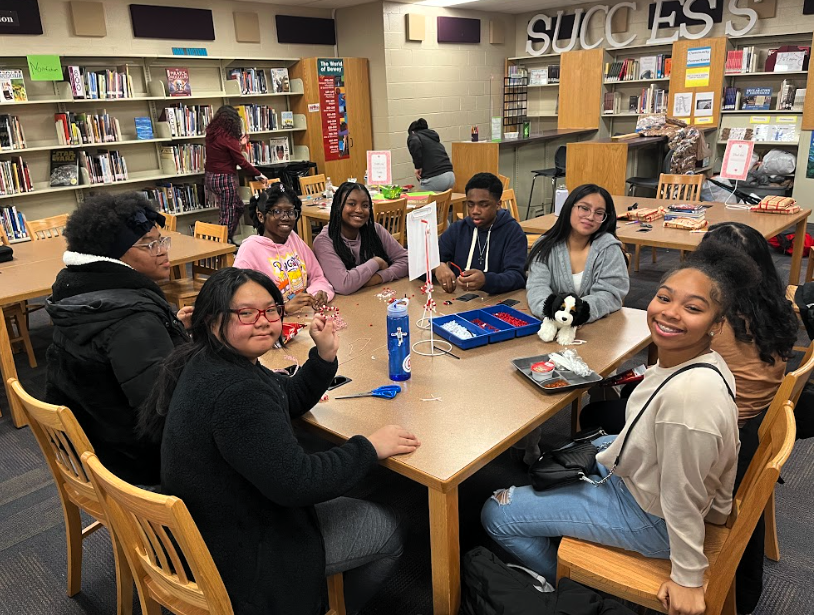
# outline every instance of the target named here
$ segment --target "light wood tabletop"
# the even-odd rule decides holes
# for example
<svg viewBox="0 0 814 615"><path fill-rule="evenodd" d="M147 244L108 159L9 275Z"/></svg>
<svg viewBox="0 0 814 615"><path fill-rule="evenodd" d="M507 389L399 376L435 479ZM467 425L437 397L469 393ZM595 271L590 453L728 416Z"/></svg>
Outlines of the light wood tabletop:
<svg viewBox="0 0 814 615"><path fill-rule="evenodd" d="M314 199L303 199L302 212L298 225L298 232L300 236L307 245L312 246L313 242L311 227L311 222L318 222L327 223L330 219L331 199L319 198ZM463 210L462 205L465 198L465 194L459 193L452 193L451 198L452 207L454 215ZM414 205L416 207L425 205L428 202L432 202L432 197L428 197L429 201L421 202ZM408 209L412 207L411 203L408 200Z"/></svg>
<svg viewBox="0 0 814 615"><path fill-rule="evenodd" d="M429 494L434 612L438 614L457 614L460 600L458 520L458 485L539 425L576 400L585 389L547 395L512 366L511 359L554 352L561 348L555 343L543 343L536 334L469 350L451 349L460 359L447 356L425 357L411 352L412 378L402 384L403 391L393 400L370 398L338 400L334 396L367 391L389 383L386 341L386 302L376 297L382 287L373 287L350 296L338 296L332 303L349 326L340 333L339 374L353 381L329 393L329 401L320 403L304 417L304 426L339 443L357 434L366 435L387 424L396 423L414 432L423 443L415 453L385 460L383 465L427 487ZM578 337L587 341L576 349L593 369L604 376L651 343L644 311L625 308L579 330ZM303 363L313 343L304 329L283 349L275 349L261 359L266 366L279 368L292 364L292 357ZM419 289L421 282L402 280L392 285L398 297L410 297L411 344L430 336L416 326L426 299ZM520 300L516 308L528 310L524 290L514 293L470 301L442 304L457 295L435 294L439 315L484 307L510 297Z"/></svg>
<svg viewBox="0 0 814 615"><path fill-rule="evenodd" d="M49 295L57 274L64 266L62 259L65 248L64 238L60 237L39 241L14 244L14 260L0 264L0 323L3 323L2 306L21 301ZM174 232L162 232L172 237L170 253L170 261L173 266L179 266L200 259L233 254L236 248L233 244L226 244L200 239ZM10 345L7 327L0 325L0 371L11 409L12 418L15 426L20 427L26 424L24 414L11 397L7 382L9 378L16 378L17 374Z"/></svg>
<svg viewBox="0 0 814 615"><path fill-rule="evenodd" d="M802 209L798 214L788 215L752 212L747 210L727 209L723 203L705 203L708 207L705 216L710 225L727 221L741 222L755 229L767 239L792 226L796 228L789 279L789 284L799 284L803 251L803 243L810 209ZM644 246L650 246L693 251L702 240L704 234L662 227L662 220L655 220L652 224L652 230L648 232L639 232L640 224L627 224L625 220L620 220L617 225L617 235L622 243ZM639 207L653 208L687 201L678 201L650 198L623 196L613 196L616 214L626 213L629 206L638 203ZM545 233L552 228L557 219L555 215L550 214L521 222L521 226L526 233L533 234Z"/></svg>

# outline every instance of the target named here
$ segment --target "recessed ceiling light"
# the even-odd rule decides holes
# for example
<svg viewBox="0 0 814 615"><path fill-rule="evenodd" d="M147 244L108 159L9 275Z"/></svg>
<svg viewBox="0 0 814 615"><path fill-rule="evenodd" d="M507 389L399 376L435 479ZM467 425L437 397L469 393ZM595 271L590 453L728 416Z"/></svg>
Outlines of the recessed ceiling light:
<svg viewBox="0 0 814 615"><path fill-rule="evenodd" d="M477 0L423 0L414 4L435 7L448 7L461 4L472 3L479 1Z"/></svg>

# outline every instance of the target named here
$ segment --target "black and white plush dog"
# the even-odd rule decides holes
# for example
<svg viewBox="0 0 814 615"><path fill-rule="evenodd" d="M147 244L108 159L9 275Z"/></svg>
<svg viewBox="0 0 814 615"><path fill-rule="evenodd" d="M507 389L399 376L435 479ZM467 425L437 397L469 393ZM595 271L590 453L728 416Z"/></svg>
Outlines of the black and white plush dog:
<svg viewBox="0 0 814 615"><path fill-rule="evenodd" d="M589 305L573 294L552 294L546 299L543 309L544 320L538 333L539 337L545 342L551 342L556 337L558 343L562 345L568 345L574 342L577 327L587 322L589 315Z"/></svg>

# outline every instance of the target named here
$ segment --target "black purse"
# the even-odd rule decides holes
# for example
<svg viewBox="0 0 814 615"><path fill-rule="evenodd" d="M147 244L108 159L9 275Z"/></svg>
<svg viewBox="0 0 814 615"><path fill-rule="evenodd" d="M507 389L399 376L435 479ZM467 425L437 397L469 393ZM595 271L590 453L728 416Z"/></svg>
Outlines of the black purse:
<svg viewBox="0 0 814 615"><path fill-rule="evenodd" d="M529 475L533 489L537 491L544 491L557 487L584 481L596 486L604 484L613 474L620 461L628 436L653 399L672 378L685 371L698 367L706 367L723 376L718 368L708 363L696 363L684 367L673 373L661 383L643 406L632 422L626 434L614 463L605 477L597 481L589 477L598 473L596 456L600 449L591 442L606 433L600 429L579 432L570 443L560 448L544 452L541 456L529 469ZM724 379L729 394L734 402L735 397L728 384Z"/></svg>
<svg viewBox="0 0 814 615"><path fill-rule="evenodd" d="M13 257L13 249L9 246L0 245L0 263L12 261Z"/></svg>

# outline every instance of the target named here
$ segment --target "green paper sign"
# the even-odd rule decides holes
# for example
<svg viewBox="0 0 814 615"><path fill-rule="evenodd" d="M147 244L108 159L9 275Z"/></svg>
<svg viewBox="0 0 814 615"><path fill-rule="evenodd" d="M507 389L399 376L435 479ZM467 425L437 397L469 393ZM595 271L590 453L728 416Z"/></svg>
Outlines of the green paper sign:
<svg viewBox="0 0 814 615"><path fill-rule="evenodd" d="M63 81L63 73L59 55L28 55L27 58L31 80L34 81Z"/></svg>

